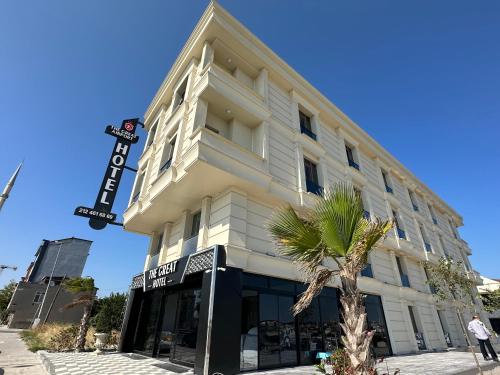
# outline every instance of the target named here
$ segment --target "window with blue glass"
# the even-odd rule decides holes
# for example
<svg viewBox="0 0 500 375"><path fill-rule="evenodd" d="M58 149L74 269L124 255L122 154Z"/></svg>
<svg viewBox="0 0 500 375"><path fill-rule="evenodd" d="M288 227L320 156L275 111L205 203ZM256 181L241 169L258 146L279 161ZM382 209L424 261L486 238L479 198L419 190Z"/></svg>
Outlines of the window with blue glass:
<svg viewBox="0 0 500 375"><path fill-rule="evenodd" d="M402 228L398 213L394 210L392 210L392 212L396 228L397 233L399 238L402 239L406 239L406 234L403 228Z"/></svg>
<svg viewBox="0 0 500 375"><path fill-rule="evenodd" d="M315 163L308 159L304 157L304 165L307 191L313 193L317 195L323 195L323 187L319 185L317 167Z"/></svg>
<svg viewBox="0 0 500 375"><path fill-rule="evenodd" d="M345 146L348 163L349 166L353 168L358 170L360 169L359 164L356 157L355 152L352 146L351 146L347 144Z"/></svg>
<svg viewBox="0 0 500 375"><path fill-rule="evenodd" d="M399 273L402 286L407 287L411 287L409 280L409 279L405 265L402 259L398 256L396 256L396 260Z"/></svg>
<svg viewBox="0 0 500 375"><path fill-rule="evenodd" d="M300 127L301 133L306 135L312 139L316 141L317 137L316 135L313 131L312 126L311 117L307 115L303 112L299 110L299 115Z"/></svg>

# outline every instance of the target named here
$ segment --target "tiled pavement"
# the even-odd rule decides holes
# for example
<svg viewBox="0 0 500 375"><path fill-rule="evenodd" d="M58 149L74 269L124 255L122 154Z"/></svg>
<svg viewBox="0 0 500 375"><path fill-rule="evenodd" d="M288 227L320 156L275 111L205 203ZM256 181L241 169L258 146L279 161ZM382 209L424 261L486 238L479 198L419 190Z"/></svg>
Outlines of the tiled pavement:
<svg viewBox="0 0 500 375"><path fill-rule="evenodd" d="M39 352L49 373L53 375L81 375L85 374L114 375L177 375L173 372L164 370L153 365L163 363L151 358L133 359L127 355L115 353L97 356L92 353L55 353ZM417 355L400 356L387 358L384 362L378 365L381 374L386 372L388 367L391 374L399 367L401 375L436 375L459 374L463 373L474 374L475 365L472 355L468 352L453 352L429 353ZM311 365L299 367L264 371L250 372L245 374L252 375L309 375L318 374ZM485 362L479 354L481 366L486 370L497 364L490 361ZM499 366L496 370L500 370Z"/></svg>

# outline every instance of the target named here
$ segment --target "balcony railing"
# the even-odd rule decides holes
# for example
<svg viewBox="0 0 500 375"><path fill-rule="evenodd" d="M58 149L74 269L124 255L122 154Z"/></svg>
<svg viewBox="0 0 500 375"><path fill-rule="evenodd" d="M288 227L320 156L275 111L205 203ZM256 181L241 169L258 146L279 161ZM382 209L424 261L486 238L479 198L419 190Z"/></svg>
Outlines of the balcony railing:
<svg viewBox="0 0 500 375"><path fill-rule="evenodd" d="M172 158L169 158L160 168L160 173L169 168L170 168L172 160Z"/></svg>
<svg viewBox="0 0 500 375"><path fill-rule="evenodd" d="M312 193L318 195L322 196L324 192L323 187L319 185L315 182L310 180L306 180L306 185L307 191Z"/></svg>
<svg viewBox="0 0 500 375"><path fill-rule="evenodd" d="M425 249L427 252L432 252L432 247L429 243L425 242L424 241Z"/></svg>
<svg viewBox="0 0 500 375"><path fill-rule="evenodd" d="M183 255L185 256L193 253L196 252L198 239L198 236L196 235L184 241L183 246Z"/></svg>
<svg viewBox="0 0 500 375"><path fill-rule="evenodd" d="M363 215L364 218L368 220L370 220L370 212L366 210L364 210Z"/></svg>
<svg viewBox="0 0 500 375"><path fill-rule="evenodd" d="M360 168L359 165L353 160L352 159L348 159L348 162L349 166L353 168L358 170L359 172Z"/></svg>
<svg viewBox="0 0 500 375"><path fill-rule="evenodd" d="M393 190L390 186L386 185L385 184L385 188L387 192L393 194Z"/></svg>
<svg viewBox="0 0 500 375"><path fill-rule="evenodd" d="M361 272L361 276L373 278L373 273L371 264L367 264L363 270Z"/></svg>
<svg viewBox="0 0 500 375"><path fill-rule="evenodd" d="M416 204L412 204L413 210L417 212L419 211L419 208Z"/></svg>
<svg viewBox="0 0 500 375"><path fill-rule="evenodd" d="M410 284L409 280L408 275L404 274L400 274L400 275L402 286L407 287L411 287Z"/></svg>
<svg viewBox="0 0 500 375"><path fill-rule="evenodd" d="M317 138L316 134L309 129L303 126L300 126L301 133L306 135L310 137L312 139L316 141L317 139Z"/></svg>
<svg viewBox="0 0 500 375"><path fill-rule="evenodd" d="M406 239L406 235L404 230L400 228L397 228L398 237L401 239Z"/></svg>

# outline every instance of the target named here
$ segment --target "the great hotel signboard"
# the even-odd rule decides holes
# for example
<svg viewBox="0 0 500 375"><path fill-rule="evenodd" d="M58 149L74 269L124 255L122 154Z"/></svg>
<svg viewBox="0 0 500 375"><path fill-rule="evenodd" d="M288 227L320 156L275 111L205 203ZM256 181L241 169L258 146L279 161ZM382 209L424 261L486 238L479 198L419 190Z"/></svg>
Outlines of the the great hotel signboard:
<svg viewBox="0 0 500 375"><path fill-rule="evenodd" d="M135 133L137 127L140 123L138 118L123 120L120 128L115 127L110 125L106 127L105 133L117 138L100 188L93 208L81 206L77 207L74 212L75 215L89 218L89 225L94 229L99 230L105 228L107 224L116 224L116 214L111 212L121 178L124 169L132 169L126 166L126 162L130 149L131 145L137 142L139 137Z"/></svg>

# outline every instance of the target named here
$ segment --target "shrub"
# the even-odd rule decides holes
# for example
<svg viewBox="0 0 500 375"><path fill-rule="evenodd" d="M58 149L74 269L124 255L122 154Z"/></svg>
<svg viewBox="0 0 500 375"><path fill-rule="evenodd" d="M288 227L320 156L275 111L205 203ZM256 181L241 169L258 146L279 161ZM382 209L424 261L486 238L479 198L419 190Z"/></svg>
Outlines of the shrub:
<svg viewBox="0 0 500 375"><path fill-rule="evenodd" d="M97 332L110 333L114 330L118 331L121 329L122 319L122 314L126 299L126 295L119 293L112 293L107 297L99 298L96 309L96 314L93 318L92 326L95 326Z"/></svg>
<svg viewBox="0 0 500 375"><path fill-rule="evenodd" d="M74 350L76 337L78 333L79 327L76 325L72 325L63 328L58 331L55 335L51 337L48 343L48 347L52 350L59 351L65 351Z"/></svg>

